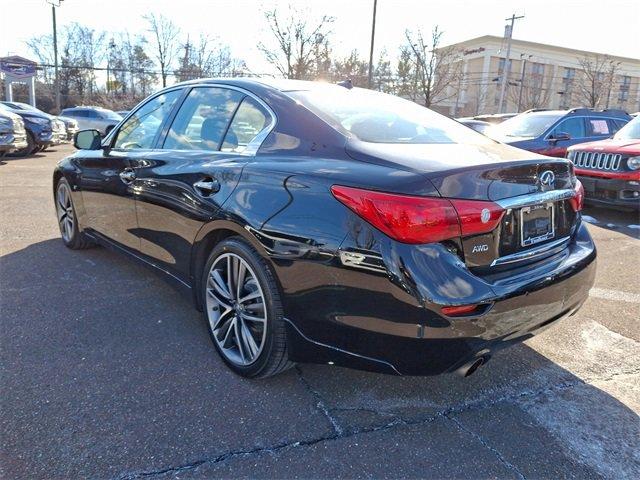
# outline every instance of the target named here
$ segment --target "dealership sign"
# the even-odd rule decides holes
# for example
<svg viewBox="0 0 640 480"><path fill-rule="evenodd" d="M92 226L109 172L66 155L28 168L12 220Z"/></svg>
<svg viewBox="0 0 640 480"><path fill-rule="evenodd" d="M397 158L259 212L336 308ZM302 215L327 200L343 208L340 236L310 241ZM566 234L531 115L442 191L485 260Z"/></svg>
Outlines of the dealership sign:
<svg viewBox="0 0 640 480"><path fill-rule="evenodd" d="M19 79L33 77L36 73L36 62L18 56L0 57L0 72L10 76L15 79Z"/></svg>

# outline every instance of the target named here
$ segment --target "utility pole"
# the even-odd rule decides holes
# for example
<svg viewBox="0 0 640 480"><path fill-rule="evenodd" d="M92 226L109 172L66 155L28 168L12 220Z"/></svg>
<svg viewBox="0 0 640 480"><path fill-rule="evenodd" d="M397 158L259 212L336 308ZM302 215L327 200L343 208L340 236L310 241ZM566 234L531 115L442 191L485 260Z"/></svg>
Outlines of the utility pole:
<svg viewBox="0 0 640 480"><path fill-rule="evenodd" d="M47 2L51 4L52 12L53 37L54 59L54 83L55 97L56 113L59 113L61 108L61 104L59 83L58 68L58 61L57 38L56 11L56 7L60 7L62 0L47 0Z"/></svg>
<svg viewBox="0 0 640 480"><path fill-rule="evenodd" d="M499 113L504 113L504 103L505 95L510 69L510 58L511 42L513 35L513 31L515 20L524 18L524 16L517 16L513 13L510 18L505 19L506 21L510 21L510 25L505 26L505 37L507 44L506 56L501 81L501 85L499 101Z"/></svg>
<svg viewBox="0 0 640 480"><path fill-rule="evenodd" d="M376 18L377 0L374 0L373 6L372 29L370 47L370 52L368 74L368 88L371 89L373 80L373 62L374 48L375 28Z"/></svg>
<svg viewBox="0 0 640 480"><path fill-rule="evenodd" d="M527 58L523 58L525 54L521 54L520 56L523 61L521 71L521 73L519 91L518 98L517 111L519 114L521 107L521 105L523 89L524 80L526 68ZM532 58L532 55L529 55L528 58Z"/></svg>

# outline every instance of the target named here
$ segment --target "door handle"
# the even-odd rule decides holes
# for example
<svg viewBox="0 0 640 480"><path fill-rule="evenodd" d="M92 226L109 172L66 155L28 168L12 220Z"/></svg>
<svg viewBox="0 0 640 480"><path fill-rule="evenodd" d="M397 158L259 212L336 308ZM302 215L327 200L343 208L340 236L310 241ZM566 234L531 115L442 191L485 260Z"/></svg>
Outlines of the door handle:
<svg viewBox="0 0 640 480"><path fill-rule="evenodd" d="M219 191L220 190L220 186L219 182L215 179L209 177L202 180L198 181L193 184L194 189L202 196L208 196Z"/></svg>
<svg viewBox="0 0 640 480"><path fill-rule="evenodd" d="M133 169L129 168L127 168L118 174L120 178L124 183L128 184L132 182L136 179L136 175Z"/></svg>

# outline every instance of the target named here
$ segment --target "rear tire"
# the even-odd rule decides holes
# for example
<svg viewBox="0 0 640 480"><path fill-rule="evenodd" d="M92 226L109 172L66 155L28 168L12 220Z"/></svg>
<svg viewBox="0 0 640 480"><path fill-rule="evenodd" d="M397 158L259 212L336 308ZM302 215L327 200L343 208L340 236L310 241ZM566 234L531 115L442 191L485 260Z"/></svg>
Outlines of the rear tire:
<svg viewBox="0 0 640 480"><path fill-rule="evenodd" d="M59 227L61 232L62 239L66 247L75 250L90 248L95 244L79 229L76 212L71 195L71 188L68 182L65 178L61 178L56 185L56 190L54 198Z"/></svg>
<svg viewBox="0 0 640 480"><path fill-rule="evenodd" d="M282 304L277 283L269 265L250 244L240 237L231 237L219 243L212 251L205 266L201 283L203 306L210 336L216 349L227 366L236 373L246 378L266 378L277 374L295 365L288 358L286 335Z"/></svg>

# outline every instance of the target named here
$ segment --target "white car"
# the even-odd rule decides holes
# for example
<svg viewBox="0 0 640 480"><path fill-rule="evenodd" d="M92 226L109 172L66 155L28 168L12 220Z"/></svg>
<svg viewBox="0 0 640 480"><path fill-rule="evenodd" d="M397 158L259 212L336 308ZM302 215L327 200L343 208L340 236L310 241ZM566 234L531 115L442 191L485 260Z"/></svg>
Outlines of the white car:
<svg viewBox="0 0 640 480"><path fill-rule="evenodd" d="M98 130L104 136L115 126L122 120L122 116L113 111L99 107L85 106L77 107L63 109L60 115L66 117L71 118L77 121L79 130L94 129Z"/></svg>

